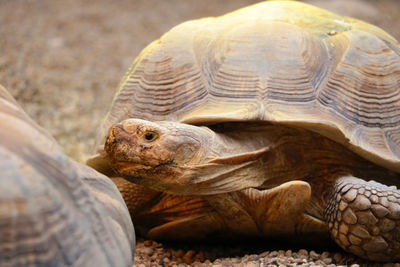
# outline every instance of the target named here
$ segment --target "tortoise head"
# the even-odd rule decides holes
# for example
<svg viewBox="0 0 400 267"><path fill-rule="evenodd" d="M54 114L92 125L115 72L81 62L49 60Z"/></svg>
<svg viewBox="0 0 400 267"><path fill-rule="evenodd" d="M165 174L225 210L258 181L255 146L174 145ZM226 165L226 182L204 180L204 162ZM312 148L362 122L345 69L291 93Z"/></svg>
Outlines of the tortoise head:
<svg viewBox="0 0 400 267"><path fill-rule="evenodd" d="M118 174L133 182L161 190L168 190L169 186L176 186L176 183L185 183L178 178L183 176L183 173L186 169L202 160L202 146L209 138L209 130L199 127L173 122L153 122L137 119L127 119L111 127L108 132L106 139L104 148L112 167L116 170Z"/></svg>

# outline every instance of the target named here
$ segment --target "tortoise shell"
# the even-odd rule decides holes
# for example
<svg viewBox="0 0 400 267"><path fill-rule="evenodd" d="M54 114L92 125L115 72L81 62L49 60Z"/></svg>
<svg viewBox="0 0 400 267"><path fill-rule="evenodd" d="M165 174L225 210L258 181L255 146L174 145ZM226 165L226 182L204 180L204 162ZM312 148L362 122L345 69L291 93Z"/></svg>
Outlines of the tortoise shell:
<svg viewBox="0 0 400 267"><path fill-rule="evenodd" d="M396 40L379 28L358 20L339 16L330 12L296 1L273 1L260 3L217 18L208 18L186 22L175 27L143 50L125 76L114 99L110 110L103 124L97 144L103 144L107 129L115 123L131 117L154 121L167 120L204 125L228 121L265 121L307 128L343 144L363 157L392 170L400 171L400 46Z"/></svg>
<svg viewBox="0 0 400 267"><path fill-rule="evenodd" d="M116 187L107 177L84 165L70 160L50 135L27 116L8 92L0 85L0 166L2 173L0 180L0 266L89 266L93 264L100 266L132 266L135 239L133 226L126 206Z"/></svg>

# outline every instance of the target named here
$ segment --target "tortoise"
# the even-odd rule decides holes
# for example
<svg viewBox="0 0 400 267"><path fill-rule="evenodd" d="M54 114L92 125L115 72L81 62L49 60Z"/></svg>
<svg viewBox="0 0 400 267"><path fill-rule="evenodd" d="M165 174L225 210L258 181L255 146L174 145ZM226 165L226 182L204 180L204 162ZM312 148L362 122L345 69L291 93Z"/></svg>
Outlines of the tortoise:
<svg viewBox="0 0 400 267"><path fill-rule="evenodd" d="M219 17L189 21L175 27L145 48L135 60L122 81L97 138L97 153L86 163L113 178L123 195L128 207L135 215L135 227L151 238L163 240L191 240L211 238L304 237L319 239L329 236L343 249L363 258L379 261L400 260L400 179L400 46L394 38L379 28L359 20L340 16L319 8L296 1L271 1L256 4Z"/></svg>
<svg viewBox="0 0 400 267"><path fill-rule="evenodd" d="M2 171L0 182L0 266L88 266L92 264L99 266L132 266L135 243L134 231L129 212L118 190L109 178L83 164L72 161L66 156L53 138L43 129L28 117L8 92L0 85L0 167Z"/></svg>

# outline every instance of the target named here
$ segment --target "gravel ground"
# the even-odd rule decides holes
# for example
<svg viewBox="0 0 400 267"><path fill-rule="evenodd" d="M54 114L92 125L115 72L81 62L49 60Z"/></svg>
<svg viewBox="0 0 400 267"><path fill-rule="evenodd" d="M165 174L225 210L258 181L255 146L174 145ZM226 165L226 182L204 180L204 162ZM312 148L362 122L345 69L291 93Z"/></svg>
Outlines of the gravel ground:
<svg viewBox="0 0 400 267"><path fill-rule="evenodd" d="M256 2L251 0L137 0L133 1L119 0L112 1L106 0L0 0L0 83L10 90L31 117L50 132L62 146L68 155L82 162L90 155L96 130L105 114L120 79L140 50L173 26L186 20L209 16L216 16ZM365 262L332 248L328 252L299 249L274 247L264 248L255 244L238 244L234 247L230 246L169 244L162 244L151 241L138 239L135 266L188 266L189 262L193 266L292 266L297 265L310 266L361 265L374 264ZM356 17L378 25L400 40L400 2L396 0L382 0L378 1L366 0L310 0L308 1L341 14Z"/></svg>
<svg viewBox="0 0 400 267"><path fill-rule="evenodd" d="M202 267L225 267L232 266L237 267L242 266L246 267L299 266L349 266L353 267L362 266L383 266L387 267L392 266L400 267L400 263L389 263L385 264L379 263L374 263L359 259L350 254L344 253L338 248L332 248L328 251L316 251L312 249L286 248L281 245L277 245L282 249L262 249L266 246L259 243L247 244L237 244L236 246L216 245L194 245L172 244L164 244L149 240L139 239L137 245L134 266L140 267L151 266L176 266L183 267L187 266Z"/></svg>

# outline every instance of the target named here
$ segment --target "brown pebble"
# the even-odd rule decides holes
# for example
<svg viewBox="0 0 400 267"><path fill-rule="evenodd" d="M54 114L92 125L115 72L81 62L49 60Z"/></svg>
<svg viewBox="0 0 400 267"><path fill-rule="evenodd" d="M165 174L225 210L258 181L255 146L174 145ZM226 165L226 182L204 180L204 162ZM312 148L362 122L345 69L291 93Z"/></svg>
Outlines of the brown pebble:
<svg viewBox="0 0 400 267"><path fill-rule="evenodd" d="M341 263L342 257L343 256L339 253L335 253L333 256L333 258L336 264L337 263Z"/></svg>
<svg viewBox="0 0 400 267"><path fill-rule="evenodd" d="M251 262L247 262L246 265L243 266L250 267L258 267L259 265L254 261L249 261Z"/></svg>
<svg viewBox="0 0 400 267"><path fill-rule="evenodd" d="M146 246L147 247L152 246L152 240L146 240L143 242L144 246Z"/></svg>
<svg viewBox="0 0 400 267"><path fill-rule="evenodd" d="M194 254L195 256L195 252L194 250L191 250L187 251L184 255L183 257L182 255L182 259L185 263L190 264L193 260Z"/></svg>
<svg viewBox="0 0 400 267"><path fill-rule="evenodd" d="M218 259L214 260L213 264L221 264L222 260L221 259Z"/></svg>
<svg viewBox="0 0 400 267"><path fill-rule="evenodd" d="M326 251L324 251L321 255L320 259L321 258L322 259L330 257L330 253Z"/></svg>
<svg viewBox="0 0 400 267"><path fill-rule="evenodd" d="M194 259L200 262L203 262L205 259L204 255L202 251L198 252L195 256Z"/></svg>
<svg viewBox="0 0 400 267"><path fill-rule="evenodd" d="M315 260L318 259L319 259L320 255L313 250L311 250L309 254L310 258Z"/></svg>
<svg viewBox="0 0 400 267"><path fill-rule="evenodd" d="M248 259L250 261L258 261L260 257L260 256L256 254L253 254L249 256Z"/></svg>
<svg viewBox="0 0 400 267"><path fill-rule="evenodd" d="M278 256L278 252L277 251L274 251L270 252L268 256L270 257L274 257Z"/></svg>
<svg viewBox="0 0 400 267"><path fill-rule="evenodd" d="M151 256L154 252L154 249L150 247L144 247L140 249L140 252L144 253L143 254Z"/></svg>
<svg viewBox="0 0 400 267"><path fill-rule="evenodd" d="M300 249L298 252L299 256L300 255L308 256L308 251L304 249Z"/></svg>
<svg viewBox="0 0 400 267"><path fill-rule="evenodd" d="M331 264L332 262L332 258L326 257L328 258L321 259L323 263L327 264Z"/></svg>
<svg viewBox="0 0 400 267"><path fill-rule="evenodd" d="M172 256L176 258L181 258L184 254L183 250L181 249L177 250L172 250Z"/></svg>

